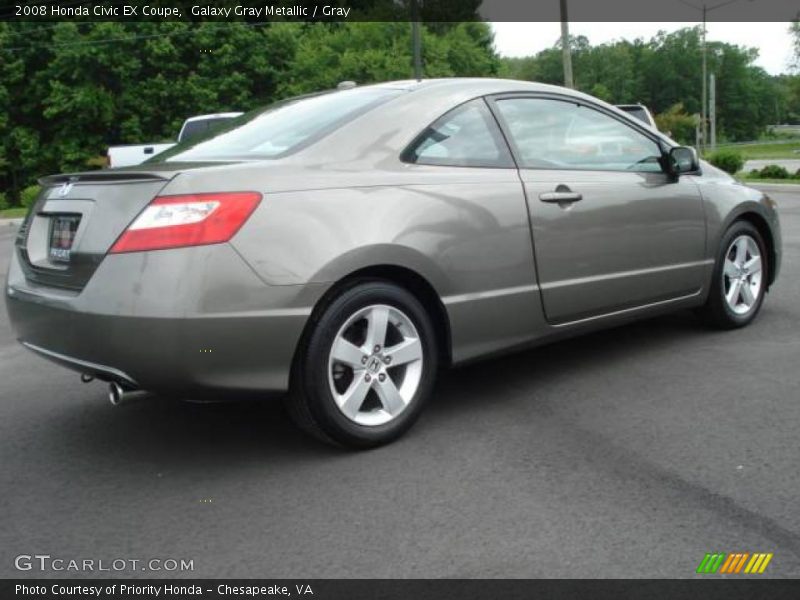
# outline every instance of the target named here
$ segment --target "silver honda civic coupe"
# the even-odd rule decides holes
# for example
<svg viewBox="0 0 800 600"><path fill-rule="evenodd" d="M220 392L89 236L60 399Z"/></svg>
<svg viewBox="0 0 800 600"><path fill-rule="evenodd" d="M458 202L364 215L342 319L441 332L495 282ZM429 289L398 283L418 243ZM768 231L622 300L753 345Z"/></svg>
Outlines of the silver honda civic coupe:
<svg viewBox="0 0 800 600"><path fill-rule="evenodd" d="M45 177L41 194L19 230L5 290L8 312L21 344L42 356L91 378L110 382L112 402L135 389L165 395L231 397L237 392L283 397L294 420L305 430L326 441L359 449L390 442L410 427L431 395L438 369L677 309L693 308L714 327L737 328L752 322L779 270L781 247L778 214L769 196L741 184L644 123L591 96L549 85L496 79L445 79L395 82L293 98L243 116L209 138L181 144L141 166Z"/></svg>

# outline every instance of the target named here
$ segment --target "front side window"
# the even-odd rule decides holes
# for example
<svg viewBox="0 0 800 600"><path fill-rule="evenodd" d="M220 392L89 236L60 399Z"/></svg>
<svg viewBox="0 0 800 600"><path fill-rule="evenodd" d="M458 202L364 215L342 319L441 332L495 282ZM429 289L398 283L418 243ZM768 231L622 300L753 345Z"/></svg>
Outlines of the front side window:
<svg viewBox="0 0 800 600"><path fill-rule="evenodd" d="M496 105L507 126L519 154L522 168L599 170L645 172L661 172L661 149L656 142L625 124L592 108L572 102L540 98L509 98L497 100Z"/></svg>
<svg viewBox="0 0 800 600"><path fill-rule="evenodd" d="M477 99L462 105L446 114L427 128L419 138L405 151L402 159L419 164L443 166L478 167L515 167L502 135L492 115L483 99Z"/></svg>

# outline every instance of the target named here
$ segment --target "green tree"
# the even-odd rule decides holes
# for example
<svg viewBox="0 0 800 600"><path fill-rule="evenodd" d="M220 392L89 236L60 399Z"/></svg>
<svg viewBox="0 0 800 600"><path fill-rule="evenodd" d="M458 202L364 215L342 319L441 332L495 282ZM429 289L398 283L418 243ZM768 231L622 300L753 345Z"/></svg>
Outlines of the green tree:
<svg viewBox="0 0 800 600"><path fill-rule="evenodd" d="M375 23L353 22L345 23L308 25L297 45L297 49L279 87L279 96L289 96L333 87L341 81L352 80L362 84L411 77L412 73L411 25L407 22L383 22ZM456 23L437 34L428 27L423 25L422 37L424 77L475 76L493 76L499 72L500 62L494 51L491 31L486 23Z"/></svg>
<svg viewBox="0 0 800 600"><path fill-rule="evenodd" d="M620 41L594 46L582 35L570 39L576 88L613 103L643 103L654 113L663 113L680 104L687 115L701 113L702 65L701 32L699 27L686 27L671 33L661 32L649 40ZM735 140L755 139L795 100L793 105L800 115L800 86L793 82L779 82L754 64L758 55L756 50L719 42L708 42L708 73L715 73L717 84L717 127L719 136ZM515 77L560 85L564 81L560 44L529 57L503 60L503 72ZM688 132L688 121L683 121L680 135L688 142L694 139Z"/></svg>
<svg viewBox="0 0 800 600"><path fill-rule="evenodd" d="M658 129L671 137L681 143L689 145L694 144L696 127L699 120L696 115L690 115L685 111L682 103L676 103L665 111L656 115L655 119Z"/></svg>
<svg viewBox="0 0 800 600"><path fill-rule="evenodd" d="M792 66L796 71L800 66L800 21L794 19L789 26L789 32L792 38L793 52L793 57Z"/></svg>
<svg viewBox="0 0 800 600"><path fill-rule="evenodd" d="M526 81L543 81L539 75L537 58L532 56L526 57L502 57L500 60L500 66L499 75L508 78Z"/></svg>
<svg viewBox="0 0 800 600"><path fill-rule="evenodd" d="M44 174L87 169L114 144L173 140L186 116L218 111L249 110L290 96L333 87L346 78L362 84L412 76L411 27L407 21L385 22L309 23L278 21L269 23L169 22L89 22L80 20L49 25L22 22L0 23L0 191L18 203L20 191ZM467 19L460 23L433 23L422 28L426 77L497 75L500 68L489 25ZM408 7L388 0L383 3L363 2L362 10L404 10ZM423 3L424 10L436 11L451 0ZM474 0L459 9L474 15Z"/></svg>

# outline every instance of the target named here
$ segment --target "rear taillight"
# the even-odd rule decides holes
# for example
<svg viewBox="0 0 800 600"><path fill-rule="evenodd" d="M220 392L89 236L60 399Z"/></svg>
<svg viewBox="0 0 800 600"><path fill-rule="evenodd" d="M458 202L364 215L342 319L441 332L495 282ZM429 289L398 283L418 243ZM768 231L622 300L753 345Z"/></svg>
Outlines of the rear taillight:
<svg viewBox="0 0 800 600"><path fill-rule="evenodd" d="M120 253L214 244L228 241L240 228L260 202L261 194L253 192L238 192L234 193L211 193L157 197L143 210L121 235L111 249L110 253Z"/></svg>

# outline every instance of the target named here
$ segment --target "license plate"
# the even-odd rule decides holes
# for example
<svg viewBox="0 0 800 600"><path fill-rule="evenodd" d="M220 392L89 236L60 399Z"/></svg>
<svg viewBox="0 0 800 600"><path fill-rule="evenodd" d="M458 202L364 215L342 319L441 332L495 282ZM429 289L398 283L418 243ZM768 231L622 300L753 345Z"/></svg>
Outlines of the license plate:
<svg viewBox="0 0 800 600"><path fill-rule="evenodd" d="M49 256L52 261L63 262L69 262L71 251L75 236L80 220L80 216L51 216Z"/></svg>

